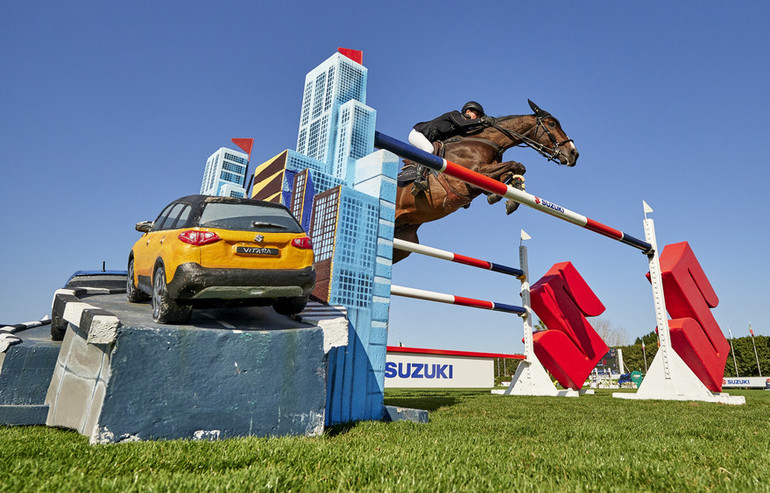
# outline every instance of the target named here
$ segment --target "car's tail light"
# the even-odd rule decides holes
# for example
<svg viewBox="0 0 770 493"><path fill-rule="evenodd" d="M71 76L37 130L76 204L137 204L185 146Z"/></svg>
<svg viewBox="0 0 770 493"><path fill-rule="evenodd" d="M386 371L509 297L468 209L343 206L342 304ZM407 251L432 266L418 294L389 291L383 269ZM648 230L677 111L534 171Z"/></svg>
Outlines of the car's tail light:
<svg viewBox="0 0 770 493"><path fill-rule="evenodd" d="M292 245L298 248L303 249L312 249L312 242L310 238L306 236L304 237L296 238L291 241Z"/></svg>
<svg viewBox="0 0 770 493"><path fill-rule="evenodd" d="M200 246L220 241L220 237L216 233L208 231L203 231L189 230L183 232L178 235L179 239L184 242L196 246Z"/></svg>

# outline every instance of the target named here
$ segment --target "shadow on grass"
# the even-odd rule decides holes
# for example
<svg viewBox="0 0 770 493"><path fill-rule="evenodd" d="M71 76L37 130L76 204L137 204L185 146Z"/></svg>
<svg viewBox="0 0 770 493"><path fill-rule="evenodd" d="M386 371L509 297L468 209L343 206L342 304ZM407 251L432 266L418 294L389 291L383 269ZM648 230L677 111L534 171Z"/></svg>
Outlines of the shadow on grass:
<svg viewBox="0 0 770 493"><path fill-rule="evenodd" d="M346 434L355 428L361 421L353 421L346 423L326 426L323 434L329 437L334 437Z"/></svg>
<svg viewBox="0 0 770 493"><path fill-rule="evenodd" d="M386 389L384 399L384 405L423 410L432 412L459 404L468 398L488 394L490 390L462 389ZM331 437L347 434L363 422L357 421L347 423L327 426L324 434Z"/></svg>
<svg viewBox="0 0 770 493"><path fill-rule="evenodd" d="M441 408L453 406L463 401L467 398L489 393L490 390L461 389L389 389L385 393L384 401L385 405L411 408L430 411L435 411Z"/></svg>

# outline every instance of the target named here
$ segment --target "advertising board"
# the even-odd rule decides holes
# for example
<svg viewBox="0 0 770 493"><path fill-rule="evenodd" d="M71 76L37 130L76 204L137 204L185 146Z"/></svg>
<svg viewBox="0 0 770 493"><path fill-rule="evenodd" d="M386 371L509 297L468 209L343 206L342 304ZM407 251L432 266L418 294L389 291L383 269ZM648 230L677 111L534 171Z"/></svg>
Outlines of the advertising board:
<svg viewBox="0 0 770 493"><path fill-rule="evenodd" d="M496 358L523 359L522 355L454 351L387 346L387 352L385 374L385 387L391 388L494 388L494 367Z"/></svg>

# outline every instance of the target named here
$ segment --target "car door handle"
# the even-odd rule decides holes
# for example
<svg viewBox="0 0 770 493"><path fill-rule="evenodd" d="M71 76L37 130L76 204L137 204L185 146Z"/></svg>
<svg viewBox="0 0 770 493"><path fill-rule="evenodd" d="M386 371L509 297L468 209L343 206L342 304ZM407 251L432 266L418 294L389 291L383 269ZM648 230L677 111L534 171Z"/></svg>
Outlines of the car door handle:
<svg viewBox="0 0 770 493"><path fill-rule="evenodd" d="M162 245L164 243L165 237L165 235L162 239L161 237L160 244Z"/></svg>

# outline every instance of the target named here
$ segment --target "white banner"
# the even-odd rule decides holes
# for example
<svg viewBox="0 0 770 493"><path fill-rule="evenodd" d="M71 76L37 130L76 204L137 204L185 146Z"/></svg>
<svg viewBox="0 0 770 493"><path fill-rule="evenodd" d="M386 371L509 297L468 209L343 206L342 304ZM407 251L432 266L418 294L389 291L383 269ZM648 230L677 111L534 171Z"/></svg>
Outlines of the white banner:
<svg viewBox="0 0 770 493"><path fill-rule="evenodd" d="M737 387L760 388L766 388L770 389L770 377L764 376L762 377L729 377L723 378L723 387Z"/></svg>
<svg viewBox="0 0 770 493"><path fill-rule="evenodd" d="M386 360L385 379L385 387L392 388L490 388L494 387L494 360L490 358L444 355L419 354L411 353L394 353L388 352Z"/></svg>

